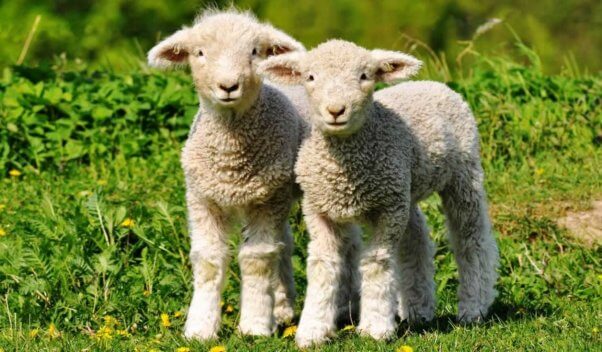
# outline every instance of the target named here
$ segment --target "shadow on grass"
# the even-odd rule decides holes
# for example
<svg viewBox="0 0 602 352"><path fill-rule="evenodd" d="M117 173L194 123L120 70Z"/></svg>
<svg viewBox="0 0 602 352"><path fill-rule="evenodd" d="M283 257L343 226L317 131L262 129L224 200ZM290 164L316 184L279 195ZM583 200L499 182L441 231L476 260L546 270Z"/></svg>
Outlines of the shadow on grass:
<svg viewBox="0 0 602 352"><path fill-rule="evenodd" d="M451 332L457 327L463 326L467 327L474 326L491 326L506 322L531 320L541 316L551 316L554 312L553 308L535 308L518 306L496 301L492 306L490 314L480 323L465 324L459 323L454 315L448 313L440 316L436 316L433 320L427 323L417 324L410 324L406 321L401 322L398 329L398 337L402 337L414 334L421 334L434 332L447 333Z"/></svg>

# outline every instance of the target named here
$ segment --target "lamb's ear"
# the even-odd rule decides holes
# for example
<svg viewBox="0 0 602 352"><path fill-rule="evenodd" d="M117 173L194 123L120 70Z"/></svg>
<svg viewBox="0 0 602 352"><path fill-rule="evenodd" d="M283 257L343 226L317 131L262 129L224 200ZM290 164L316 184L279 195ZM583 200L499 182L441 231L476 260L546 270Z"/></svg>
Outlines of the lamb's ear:
<svg viewBox="0 0 602 352"><path fill-rule="evenodd" d="M190 30L188 27L183 29L179 30L156 45L148 52L148 64L153 67L162 68L171 68L187 64L188 55L190 54L189 42Z"/></svg>
<svg viewBox="0 0 602 352"><path fill-rule="evenodd" d="M290 36L268 24L263 24L262 26L260 38L261 54L265 57L275 56L292 52L305 51L305 47L299 42Z"/></svg>
<svg viewBox="0 0 602 352"><path fill-rule="evenodd" d="M411 77L418 73L422 65L423 62L414 57L400 52L381 50L378 49L370 51L377 67L376 74L376 79L381 82L392 83Z"/></svg>
<svg viewBox="0 0 602 352"><path fill-rule="evenodd" d="M291 53L274 56L260 63L257 70L259 74L265 77L273 82L288 85L293 85L300 84L304 81L300 68L300 61L305 54L300 52L293 52Z"/></svg>

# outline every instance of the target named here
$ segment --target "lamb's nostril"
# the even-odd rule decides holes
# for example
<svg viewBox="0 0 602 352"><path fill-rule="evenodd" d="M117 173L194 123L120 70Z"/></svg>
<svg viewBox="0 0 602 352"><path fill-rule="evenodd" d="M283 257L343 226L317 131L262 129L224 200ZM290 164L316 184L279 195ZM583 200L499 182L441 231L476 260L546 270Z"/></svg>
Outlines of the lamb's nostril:
<svg viewBox="0 0 602 352"><path fill-rule="evenodd" d="M237 90L239 88L239 84L237 82L236 84L229 86L229 87L222 84L219 85L219 87L223 90L228 93L230 93Z"/></svg>
<svg viewBox="0 0 602 352"><path fill-rule="evenodd" d="M328 111L335 119L340 116L345 112L345 107L343 106L336 106L334 107L328 107L327 109Z"/></svg>

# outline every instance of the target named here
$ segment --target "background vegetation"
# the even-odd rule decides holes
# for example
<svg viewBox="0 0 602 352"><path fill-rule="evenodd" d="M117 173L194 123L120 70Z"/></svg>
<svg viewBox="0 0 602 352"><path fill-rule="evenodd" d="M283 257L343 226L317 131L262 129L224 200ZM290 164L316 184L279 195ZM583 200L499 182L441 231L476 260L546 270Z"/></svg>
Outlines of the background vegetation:
<svg viewBox="0 0 602 352"><path fill-rule="evenodd" d="M0 351L71 350L205 351L220 345L230 351L295 350L291 329L280 329L272 338L242 338L235 333L239 310L239 273L236 260L232 262L223 298L224 327L220 340L202 344L180 338L191 289L183 179L178 156L198 103L186 72L159 73L142 68L143 52L154 42L158 27L170 31L193 16L195 4L142 1L74 2L63 1L28 3L18 0L0 3L0 17L9 17L13 34L20 25L25 36L36 13L44 13L26 63L33 65L5 67L0 76ZM495 233L501 248L499 296L490 319L480 327L455 325L457 270L446 240L439 198L433 197L423 203L437 248L437 320L424 326L400 325L398 338L386 344L358 337L349 326L323 351L389 351L410 345L415 351L446 350L598 350L602 342L602 273L600 245L587 246L572 237L555 221L569 210L587 209L591 201L602 198L602 74L588 72L580 60L550 61L516 38L503 43L491 38L512 32L500 25L480 36L475 44L458 44L446 29L440 37L446 42L446 58L416 41L407 41L427 63L420 77L446 82L465 97L477 115ZM268 2L248 2L259 12L311 44L321 40L318 23L323 23L323 31L343 29L369 46L395 47L402 23L405 31L433 27L442 5L431 8L419 3L405 4L406 8L422 8L431 17L393 16L393 10L383 10L378 16L391 17L389 26L384 20L363 23L358 16L370 17L369 3L338 1L315 5L290 3L299 12ZM296 312L300 312L306 284L304 272L307 236L298 210L290 214L295 236L294 271L299 294ZM24 38L0 48L10 63ZM468 18L483 16L471 23L473 30L491 14L474 10ZM82 57L81 63L54 57L62 52ZM454 6L485 8L485 4L457 1ZM371 27L382 25L381 35L370 36ZM551 14L537 12L536 16L565 16L568 11ZM595 32L591 31L575 37L575 43ZM234 232L231 239L233 252L239 238ZM377 6L399 6L386 0ZM583 62L600 63L586 55ZM140 24L125 25L135 17ZM588 18L600 16L586 10ZM340 23L331 28L329 18ZM469 30L464 38L475 38ZM8 16L13 10L21 17ZM389 35L393 44L383 41Z"/></svg>
<svg viewBox="0 0 602 352"><path fill-rule="evenodd" d="M88 63L104 64L119 69L138 67L144 60L145 54L158 39L191 22L199 8L211 4L223 6L232 2L240 7L251 9L260 17L287 31L311 47L329 37L341 37L371 47L382 47L410 51L414 49L412 38L428 45L437 55L444 54L449 65L463 47L456 42L470 40L477 27L491 18L501 18L520 35L524 42L538 52L547 71L555 72L567 61L576 60L581 68L596 72L602 68L602 2L594 0L491 1L463 0L403 1L395 0L363 1L337 0L331 1L309 0L299 1L277 0L189 0L171 1L137 0L74 1L68 0L1 0L0 5L0 40L3 44L0 48L0 66L15 63L18 59L36 16L42 16L25 62L32 64L54 60L63 53L70 59L78 58ZM482 52L512 52L513 32L501 26L484 40L476 41L477 49Z"/></svg>

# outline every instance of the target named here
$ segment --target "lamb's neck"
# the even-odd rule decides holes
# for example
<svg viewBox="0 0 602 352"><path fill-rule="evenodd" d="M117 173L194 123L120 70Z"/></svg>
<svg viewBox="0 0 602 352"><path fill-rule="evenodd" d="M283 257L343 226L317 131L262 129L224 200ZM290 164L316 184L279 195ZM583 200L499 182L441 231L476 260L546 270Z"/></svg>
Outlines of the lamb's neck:
<svg viewBox="0 0 602 352"><path fill-rule="evenodd" d="M256 112L263 102L264 98L264 90L262 86L253 96L246 99L248 102L232 108L220 106L216 104L210 99L199 96L199 115L205 118L214 120L216 124L220 124L226 127L233 125L243 125L250 122L260 116Z"/></svg>

